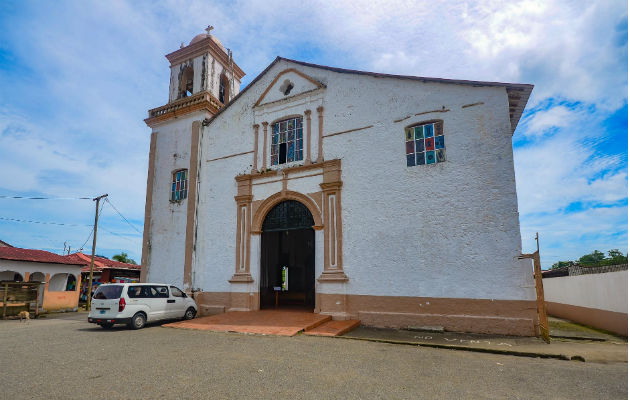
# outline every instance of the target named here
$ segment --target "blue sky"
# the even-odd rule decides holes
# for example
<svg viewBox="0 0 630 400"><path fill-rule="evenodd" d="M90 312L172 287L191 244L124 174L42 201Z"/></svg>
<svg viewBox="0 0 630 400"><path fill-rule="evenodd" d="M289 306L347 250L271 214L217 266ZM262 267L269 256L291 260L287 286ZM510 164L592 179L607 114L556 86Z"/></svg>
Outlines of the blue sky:
<svg viewBox="0 0 630 400"><path fill-rule="evenodd" d="M325 65L380 72L446 78L531 83L536 86L513 139L523 250L534 250L533 234L540 231L543 268L558 260L574 259L597 248L603 252L616 247L627 253L628 202L627 1L481 1L469 2L427 1L394 3L382 1L306 2L295 8L292 2L271 0L258 2L160 1L54 1L7 1L0 3L0 196L87 197L108 193L114 206L132 222L130 227L106 202L100 219L97 252L109 256L124 251L140 261L146 181L150 129L143 124L147 110L167 102L169 77L166 55L211 24L215 35L232 50L236 61L246 73L246 85L278 55ZM94 205L91 200L21 200L0 198L0 239L17 246L62 252L64 244L90 252ZM55 225L12 221L16 219L67 224Z"/></svg>

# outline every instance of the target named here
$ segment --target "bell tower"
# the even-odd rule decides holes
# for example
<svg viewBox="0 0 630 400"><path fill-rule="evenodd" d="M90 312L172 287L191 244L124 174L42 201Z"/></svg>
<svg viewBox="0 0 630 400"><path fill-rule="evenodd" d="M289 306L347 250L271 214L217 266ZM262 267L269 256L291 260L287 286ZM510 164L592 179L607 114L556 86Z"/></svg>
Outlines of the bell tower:
<svg viewBox="0 0 630 400"><path fill-rule="evenodd" d="M149 157L145 211L141 280L167 282L178 285L186 290L192 289L189 278L191 261L185 258L190 252L185 251L188 236L193 235L194 215L198 169L202 154L200 142L203 135L202 121L213 116L230 102L239 93L241 80L245 74L232 58L232 54L211 32L213 28L209 26L204 33L195 36L186 47L183 42L178 50L166 55L170 65L170 78L168 102L164 105L149 110L145 123L152 129ZM184 266L183 272L174 266Z"/></svg>
<svg viewBox="0 0 630 400"><path fill-rule="evenodd" d="M205 110L212 116L239 93L241 80L245 74L233 60L231 50L225 48L218 38L210 34L214 27L208 26L205 33L196 35L186 47L183 42L179 49L165 56L170 63L170 73L169 96L167 104L149 111L149 116L145 121L150 127L155 124L192 111Z"/></svg>

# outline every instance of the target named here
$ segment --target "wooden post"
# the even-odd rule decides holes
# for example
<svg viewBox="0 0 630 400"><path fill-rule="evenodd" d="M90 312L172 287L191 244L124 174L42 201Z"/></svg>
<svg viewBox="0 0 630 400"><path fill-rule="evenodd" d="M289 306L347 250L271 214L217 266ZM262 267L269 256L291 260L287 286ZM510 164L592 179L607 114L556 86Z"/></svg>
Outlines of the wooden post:
<svg viewBox="0 0 630 400"><path fill-rule="evenodd" d="M6 319L7 300L8 296L8 288L9 284L7 283L6 282L4 286L3 305L3 314L2 318L3 320Z"/></svg>
<svg viewBox="0 0 630 400"><path fill-rule="evenodd" d="M39 289L41 285L41 283L36 287L37 289L36 299L35 310L35 318L38 318L39 312L39 299L40 293Z"/></svg>
<svg viewBox="0 0 630 400"><path fill-rule="evenodd" d="M537 243L537 250L534 254L534 270L536 286L537 303L539 319L539 324L541 331L541 335L546 342L550 344L550 339L548 321L544 296L544 289L542 279L542 275L540 258L539 247L539 236L537 231L535 239Z"/></svg>
<svg viewBox="0 0 630 400"><path fill-rule="evenodd" d="M536 292L537 308L539 323L540 335L546 343L550 343L550 339L548 321L544 297L544 293L539 248L539 242L538 231L535 237L537 244L537 248L536 252L529 254L523 254L518 258L524 259L526 258L533 259L534 267L534 275Z"/></svg>
<svg viewBox="0 0 630 400"><path fill-rule="evenodd" d="M99 213L99 204L101 199L107 197L108 193L100 196L93 199L93 201L96 201L95 223L94 225L93 240L91 258L89 275L89 279L87 299L87 311L89 312L91 308L92 283L93 281L93 270L95 254L96 243L97 237L98 221Z"/></svg>

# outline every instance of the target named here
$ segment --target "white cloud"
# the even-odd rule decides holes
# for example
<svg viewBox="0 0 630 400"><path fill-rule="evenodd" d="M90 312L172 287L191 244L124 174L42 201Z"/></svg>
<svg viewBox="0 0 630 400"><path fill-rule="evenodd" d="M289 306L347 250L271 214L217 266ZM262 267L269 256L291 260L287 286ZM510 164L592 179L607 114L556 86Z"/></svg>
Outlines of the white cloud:
<svg viewBox="0 0 630 400"><path fill-rule="evenodd" d="M553 98L553 109L536 111L519 129L531 143L515 150L518 191L524 231L538 223L553 229L564 217L558 212L574 202L613 204L627 197L627 173L617 167L627 155L624 150L617 155L599 155L592 147L607 133L600 129L591 129L587 140L581 126L589 115L584 110L591 106L605 114L627 102L627 3L616 1L513 1L488 0L473 2L429 1L347 1L334 3L312 2L296 8L293 2L277 0L223 3L166 1L151 3L112 1L104 3L81 2L23 3L14 15L2 16L1 48L9 52L11 64L0 64L0 189L13 192L36 192L54 195L97 195L108 191L116 205L129 219L143 219L149 131L142 122L147 110L167 101L168 63L163 57L211 23L224 45L233 49L236 62L247 72L246 83L252 80L277 54L335 66L384 72L463 79L523 82L536 84L530 107ZM11 210L11 216L35 215L61 221L91 214L90 207L42 207ZM102 236L110 248L123 245L124 239ZM527 219L539 211L556 215L543 220ZM585 103L584 109L578 110L562 105L561 101ZM127 252L139 258L140 245Z"/></svg>
<svg viewBox="0 0 630 400"><path fill-rule="evenodd" d="M576 118L575 112L564 106L558 106L545 110L539 111L532 115L531 120L527 122L526 132L531 135L538 136L543 135L547 129L557 127L566 127L572 124Z"/></svg>
<svg viewBox="0 0 630 400"><path fill-rule="evenodd" d="M550 212L558 212L577 202L601 204L610 204L627 198L627 170L610 170L611 166L616 166L619 162L618 156L598 155L595 149L578 137L571 137L571 132L544 141L524 147L517 148L514 153L519 209L522 214L528 214Z"/></svg>

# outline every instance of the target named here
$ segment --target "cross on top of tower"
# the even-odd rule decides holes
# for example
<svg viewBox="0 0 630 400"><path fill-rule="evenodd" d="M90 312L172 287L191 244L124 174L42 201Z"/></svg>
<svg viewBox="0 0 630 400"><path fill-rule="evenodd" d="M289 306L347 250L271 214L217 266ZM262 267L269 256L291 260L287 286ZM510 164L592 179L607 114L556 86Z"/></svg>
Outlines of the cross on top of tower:
<svg viewBox="0 0 630 400"><path fill-rule="evenodd" d="M210 33L214 28L213 26L209 25L208 26L205 30L207 33L207 35L210 35Z"/></svg>

